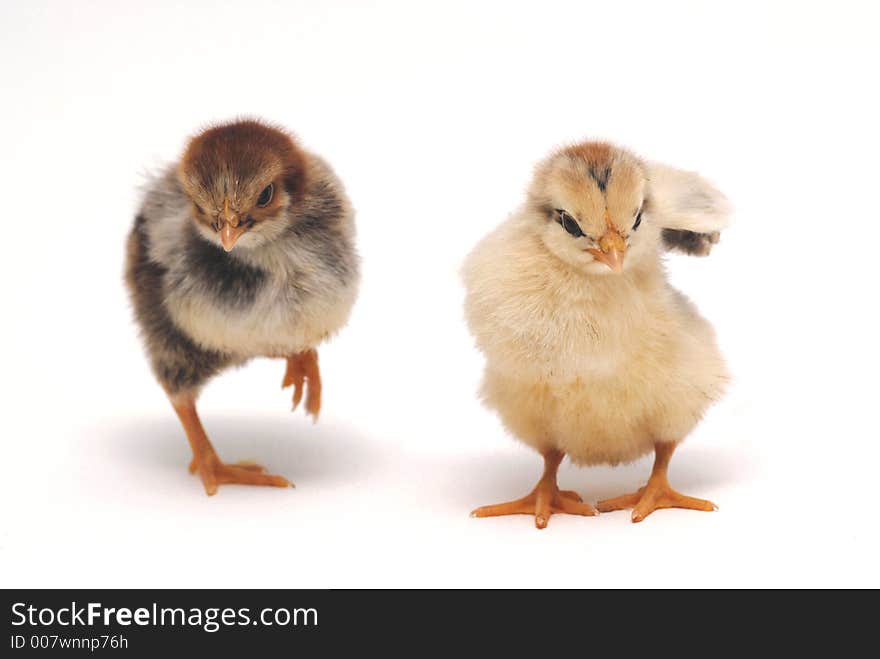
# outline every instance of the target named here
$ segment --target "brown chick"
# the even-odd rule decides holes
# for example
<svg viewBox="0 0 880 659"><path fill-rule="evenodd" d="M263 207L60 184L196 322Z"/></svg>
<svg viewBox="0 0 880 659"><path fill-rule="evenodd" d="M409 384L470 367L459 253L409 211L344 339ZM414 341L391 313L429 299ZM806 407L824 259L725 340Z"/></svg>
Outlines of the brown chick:
<svg viewBox="0 0 880 659"><path fill-rule="evenodd" d="M477 245L465 262L466 318L486 361L481 393L484 402L498 413L507 430L544 456L545 471L534 490L524 498L475 510L476 517L516 514L533 514L537 528L544 528L553 512L585 515L631 507L636 523L659 508L715 509L712 503L677 493L667 481L667 468L675 447L689 434L709 406L721 397L729 378L710 325L667 280L661 257L665 246L703 254L714 242L727 220L727 203L718 191L695 174L644 161L610 144L588 142L557 151L538 166L525 204ZM634 493L600 503L597 510L573 492L559 491L555 475L564 455L579 465L615 464L631 461L653 450L656 455L654 469L647 485Z"/></svg>
<svg viewBox="0 0 880 659"><path fill-rule="evenodd" d="M340 181L323 159L302 149L287 132L259 121L243 120L211 127L190 140L180 161L150 183L129 237L125 276L131 300L154 374L166 392L184 428L194 455L189 470L199 474L207 494L213 495L220 484L234 483L286 487L290 482L251 463L225 464L218 458L196 413L196 400L203 384L226 368L260 357L286 358L287 365L282 387L294 385L293 408L306 396L306 412L317 418L321 405L321 383L316 347L345 324L358 292L359 266L355 248L353 211Z"/></svg>

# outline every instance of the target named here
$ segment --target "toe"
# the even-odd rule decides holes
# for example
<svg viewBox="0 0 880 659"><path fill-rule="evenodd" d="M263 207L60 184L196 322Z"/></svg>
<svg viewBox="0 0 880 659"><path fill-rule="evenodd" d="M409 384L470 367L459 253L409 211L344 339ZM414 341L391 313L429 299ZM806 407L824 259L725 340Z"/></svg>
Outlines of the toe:
<svg viewBox="0 0 880 659"><path fill-rule="evenodd" d="M561 498L557 503L558 512L583 516L596 516L600 513L595 507L587 503L576 501L566 498Z"/></svg>
<svg viewBox="0 0 880 659"><path fill-rule="evenodd" d="M304 385L302 380L299 380L294 383L295 384L293 397L292 402L292 409L295 411L302 399L303 395Z"/></svg>
<svg viewBox="0 0 880 659"><path fill-rule="evenodd" d="M668 507L664 505L659 505L657 501L652 497L642 497L642 500L637 503L633 509L631 519L633 523L638 523L644 520L649 515L658 509Z"/></svg>
<svg viewBox="0 0 880 659"><path fill-rule="evenodd" d="M641 497L638 493L632 493L601 501L597 505L598 512L608 512L632 508L638 504Z"/></svg>
<svg viewBox="0 0 880 659"><path fill-rule="evenodd" d="M231 465L238 468L260 473L265 472L265 467L257 463L250 461L239 461Z"/></svg>
<svg viewBox="0 0 880 659"><path fill-rule="evenodd" d="M546 527L552 514L552 505L555 498L554 496L555 492L553 489L539 485L535 491L536 496L535 503L535 524L538 529L542 529Z"/></svg>
<svg viewBox="0 0 880 659"><path fill-rule="evenodd" d="M217 469L218 463L215 457L211 454L205 454L192 461L201 480L207 496L212 496L216 494L219 483L217 476Z"/></svg>
<svg viewBox="0 0 880 659"><path fill-rule="evenodd" d="M310 391L306 401L306 413L312 417L315 422L317 422L320 410L320 396L314 396L311 391Z"/></svg>
<svg viewBox="0 0 880 659"><path fill-rule="evenodd" d="M534 500L529 497L524 498L513 501L479 507L471 512L470 516L479 518L517 514L532 514L534 511Z"/></svg>
<svg viewBox="0 0 880 659"><path fill-rule="evenodd" d="M217 493L218 485L218 481L214 472L210 470L201 470L200 474L204 489L208 496L212 496Z"/></svg>
<svg viewBox="0 0 880 659"><path fill-rule="evenodd" d="M632 512L631 517L631 521L634 523L640 523L654 510L634 508Z"/></svg>
<svg viewBox="0 0 880 659"><path fill-rule="evenodd" d="M282 389L289 387L292 385L296 384L297 381L302 379L302 375L298 373L292 372L288 370L288 372L286 372L282 382Z"/></svg>
<svg viewBox="0 0 880 659"><path fill-rule="evenodd" d="M227 484L236 484L255 485L279 487L285 488L290 486L290 482L283 477L276 475L266 474L244 467L238 467L229 465L224 467L218 475L218 481Z"/></svg>
<svg viewBox="0 0 880 659"><path fill-rule="evenodd" d="M680 508L710 512L716 511L718 509L716 505L710 501L683 495L677 492L671 492L669 498L670 507Z"/></svg>

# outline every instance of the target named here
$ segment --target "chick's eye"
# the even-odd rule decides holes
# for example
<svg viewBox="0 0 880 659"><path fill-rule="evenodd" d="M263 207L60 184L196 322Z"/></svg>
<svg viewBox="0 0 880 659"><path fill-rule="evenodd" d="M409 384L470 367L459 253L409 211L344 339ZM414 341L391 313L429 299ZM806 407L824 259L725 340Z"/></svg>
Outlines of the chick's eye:
<svg viewBox="0 0 880 659"><path fill-rule="evenodd" d="M642 210L640 209L637 214L632 229L634 231L639 227L642 219Z"/></svg>
<svg viewBox="0 0 880 659"><path fill-rule="evenodd" d="M264 207L268 205L272 199L274 191L274 184L270 184L265 188L263 189L259 196L257 200L257 206Z"/></svg>
<svg viewBox="0 0 880 659"><path fill-rule="evenodd" d="M575 237L581 237L585 235L578 224L570 214L563 210L557 210L559 217L559 222L564 229L571 235Z"/></svg>

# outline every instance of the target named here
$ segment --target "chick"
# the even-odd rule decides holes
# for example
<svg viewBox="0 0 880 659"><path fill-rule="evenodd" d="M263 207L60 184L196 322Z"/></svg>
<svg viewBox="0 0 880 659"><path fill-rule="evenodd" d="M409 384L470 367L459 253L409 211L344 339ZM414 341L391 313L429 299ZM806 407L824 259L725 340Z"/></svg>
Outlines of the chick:
<svg viewBox="0 0 880 659"><path fill-rule="evenodd" d="M316 419L321 408L321 382L316 347L346 323L357 294L359 271L353 212L340 180L322 159L302 149L289 133L259 121L244 120L211 127L190 139L180 160L150 183L128 239L125 279L153 372L167 394L183 426L193 452L190 473L199 473L207 495L214 495L219 484L235 483L287 487L290 482L251 463L225 464L218 458L197 415L196 400L202 386L215 374L259 356L287 359L282 387L294 386L294 410L305 394L305 410Z"/></svg>
<svg viewBox="0 0 880 659"><path fill-rule="evenodd" d="M686 298L668 283L662 261L663 250L671 247L698 254L708 253L729 218L726 199L698 175L642 160L627 151L605 143L589 142L558 150L538 165L524 205L477 245L464 263L466 319L486 362L480 397L497 412L508 431L544 456L544 473L534 490L522 499L475 509L474 517L514 514L533 514L537 528L544 528L553 512L590 516L607 511L633 507L632 520L638 522L657 509L675 507L709 511L715 508L711 502L684 496L670 488L666 470L674 450L698 422L707 408L722 396L729 376L709 324ZM646 485L636 492L591 506L573 492L558 490L556 474L564 455L577 465L615 464L631 461L653 450L656 456L653 471Z"/></svg>

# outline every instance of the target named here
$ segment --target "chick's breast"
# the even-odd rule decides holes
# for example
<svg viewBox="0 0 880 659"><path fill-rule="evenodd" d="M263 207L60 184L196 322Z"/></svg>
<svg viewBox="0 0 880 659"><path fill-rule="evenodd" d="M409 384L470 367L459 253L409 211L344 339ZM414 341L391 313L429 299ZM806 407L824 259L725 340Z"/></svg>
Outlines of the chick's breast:
<svg viewBox="0 0 880 659"><path fill-rule="evenodd" d="M656 441L679 441L692 429L710 403L721 396L727 375L710 327L684 298L667 285L659 266L616 277L585 277L543 250L536 235L514 217L480 242L465 262L466 319L486 362L481 394L487 406L494 408L511 434L537 449L559 448L580 464L628 462L651 450Z"/></svg>

